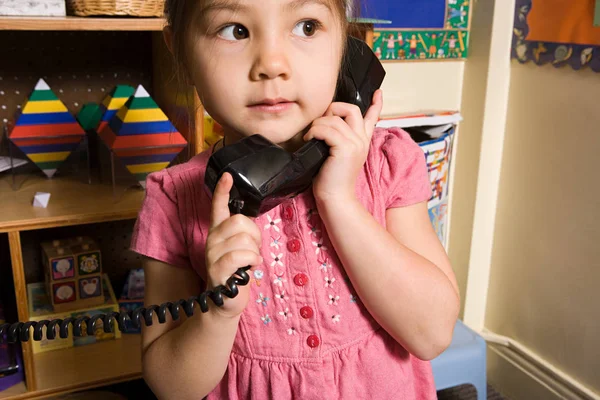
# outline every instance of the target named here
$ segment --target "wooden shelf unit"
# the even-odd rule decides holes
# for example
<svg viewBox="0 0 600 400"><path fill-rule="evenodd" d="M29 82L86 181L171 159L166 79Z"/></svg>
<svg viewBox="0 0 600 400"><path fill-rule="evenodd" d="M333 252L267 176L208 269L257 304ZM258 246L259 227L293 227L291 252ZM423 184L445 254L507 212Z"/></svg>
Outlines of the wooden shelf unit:
<svg viewBox="0 0 600 400"><path fill-rule="evenodd" d="M23 252L34 248L30 240L35 231L65 227L72 227L135 219L144 198L144 190L119 187L114 197L112 187L108 184L94 183L90 185L83 179L66 174L49 180L39 173L17 173L17 189L13 190L11 172L2 172L0 176L0 233L6 233L8 237L18 319L22 321L29 321L26 269L37 268ZM41 399L130 380L141 377L141 345L139 335L122 335L120 339L73 348L52 351L33 355L30 341L21 345L25 382L0 393L0 400ZM149 88L153 97L162 109L170 116L176 90L172 81L172 67L161 33L164 22L163 18L88 18L68 17L64 18L0 17L0 33L33 35L39 30L40 38L48 41L51 34L58 46L66 47L76 36L71 33L84 30L80 35L95 35L94 31L103 31L107 34L127 35L127 31L147 31L151 38L148 42L153 62L145 64L140 82L148 84L147 77L151 75ZM95 76L76 87L75 74L79 77L91 73L81 61L77 71L73 71L71 63L67 64L65 72L60 72L61 66L57 64L52 71L28 71L29 76L46 72L61 84L54 90L64 100L72 114L76 114L77 101L80 105L90 100L89 86L93 93L105 93L117 82L135 85L139 78L133 74L124 82L122 76L131 69L122 69L117 81L115 71L95 71ZM24 71L21 76L19 65L31 66L30 61L13 57L4 64L10 66L2 84L6 89L3 98L7 108L13 108L22 101L19 97L30 86L16 86L37 77L28 77ZM188 97L187 108L194 120L194 130L186 133L189 145L185 157L191 157L202 150L203 136L203 109L193 90L183 94ZM51 196L48 208L33 208L32 203L34 192L50 192ZM97 50L90 46L89 53L92 59L96 56ZM57 36L44 31L70 31ZM139 42L133 40L130 46L139 46ZM94 101L101 101L103 95Z"/></svg>
<svg viewBox="0 0 600 400"><path fill-rule="evenodd" d="M162 18L136 18L114 17L98 18L76 17L72 16L62 17L30 17L0 16L0 30L18 30L41 31L162 31L166 21Z"/></svg>
<svg viewBox="0 0 600 400"><path fill-rule="evenodd" d="M0 178L0 202L3 206L0 216L0 232L8 233L16 301L19 321L29 321L25 266L22 251L22 233L26 231L113 221L136 218L145 192L134 188L128 189L115 199L111 186L81 182L68 177L49 179L34 174L26 176L19 189L15 191L10 187L12 180L10 175ZM0 393L0 400L34 399L112 384L141 377L141 340L139 335L123 334L120 339L79 347L51 351L33 355L30 341L22 344L26 383ZM32 195L38 191L46 191L53 194L47 209L34 208L31 204ZM17 182L24 177L19 175Z"/></svg>
<svg viewBox="0 0 600 400"><path fill-rule="evenodd" d="M0 393L0 400L14 400L31 399L62 395L76 391L94 388L140 378L142 377L141 360L141 336L134 334L123 334L119 339L78 347L56 350L34 355L33 360L36 391L28 391L25 384L20 384Z"/></svg>
<svg viewBox="0 0 600 400"><path fill-rule="evenodd" d="M68 176L48 179L40 175L33 175L17 176L17 182L22 181L19 190L12 190L12 178L8 173L0 177L0 204L2 204L2 213L0 213L0 233L76 225L136 218L144 196L144 191L134 188L127 189L122 187L117 188L115 197L111 186L96 183L88 184ZM35 192L46 192L52 194L47 208L34 208L31 203Z"/></svg>

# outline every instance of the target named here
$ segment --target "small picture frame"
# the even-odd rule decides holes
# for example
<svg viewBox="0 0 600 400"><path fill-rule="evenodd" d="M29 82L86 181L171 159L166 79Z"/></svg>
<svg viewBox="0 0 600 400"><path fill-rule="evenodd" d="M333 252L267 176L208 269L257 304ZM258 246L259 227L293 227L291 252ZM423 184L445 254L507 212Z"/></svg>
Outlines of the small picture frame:
<svg viewBox="0 0 600 400"><path fill-rule="evenodd" d="M69 303L76 300L76 289L74 281L70 281L66 282L57 283L53 284L53 291L54 303L57 304Z"/></svg>
<svg viewBox="0 0 600 400"><path fill-rule="evenodd" d="M79 280L79 294L81 299L96 297L100 296L102 292L102 287L100 275L95 277L83 278Z"/></svg>
<svg viewBox="0 0 600 400"><path fill-rule="evenodd" d="M89 253L79 254L77 258L78 260L78 275L82 276L100 273L100 251L95 251Z"/></svg>
<svg viewBox="0 0 600 400"><path fill-rule="evenodd" d="M52 267L53 280L61 280L75 277L74 276L74 257L66 257L62 258L54 259L51 261Z"/></svg>

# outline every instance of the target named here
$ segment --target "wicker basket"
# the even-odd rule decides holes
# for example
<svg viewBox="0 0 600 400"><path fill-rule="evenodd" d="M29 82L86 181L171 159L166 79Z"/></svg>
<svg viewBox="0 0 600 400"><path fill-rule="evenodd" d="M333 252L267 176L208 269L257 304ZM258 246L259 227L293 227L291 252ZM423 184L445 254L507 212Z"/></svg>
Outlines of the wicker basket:
<svg viewBox="0 0 600 400"><path fill-rule="evenodd" d="M67 0L68 9L70 14L78 16L99 16L97 15L122 16L153 17L162 17L164 14L164 6L165 0Z"/></svg>

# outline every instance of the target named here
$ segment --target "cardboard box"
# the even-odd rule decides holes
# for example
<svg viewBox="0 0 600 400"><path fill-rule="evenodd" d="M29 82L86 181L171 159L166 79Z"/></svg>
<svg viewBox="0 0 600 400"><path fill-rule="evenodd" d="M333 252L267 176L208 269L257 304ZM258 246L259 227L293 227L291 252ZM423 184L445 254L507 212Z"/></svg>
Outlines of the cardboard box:
<svg viewBox="0 0 600 400"><path fill-rule="evenodd" d="M77 318L82 315L86 315L91 316L100 313L119 312L119 305L117 301L109 279L107 275L103 274L104 303L98 306L83 308L66 313L62 312L55 312L49 299L44 282L32 283L27 285L29 309L29 319L33 321L50 320L69 317ZM96 335L92 336L73 337L73 331L72 324L69 325L69 336L63 339L58 336L58 328L56 338L52 340L47 340L44 327L43 331L43 337L41 341L33 341L33 329L30 330L33 352L34 354L47 351L90 344L100 341L117 339L121 337L121 333L115 322L115 326L112 333L104 333L101 323L97 324Z"/></svg>

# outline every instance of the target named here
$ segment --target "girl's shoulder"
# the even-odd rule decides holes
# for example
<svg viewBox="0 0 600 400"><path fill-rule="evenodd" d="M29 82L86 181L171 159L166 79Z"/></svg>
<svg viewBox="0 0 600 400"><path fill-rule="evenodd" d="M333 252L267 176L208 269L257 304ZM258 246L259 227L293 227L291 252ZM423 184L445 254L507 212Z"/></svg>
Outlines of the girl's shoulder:
<svg viewBox="0 0 600 400"><path fill-rule="evenodd" d="M410 205L428 199L431 194L431 190L426 159L424 151L411 136L408 132L400 128L376 128L373 133L371 144L367 158L366 167L368 172L378 184L385 199L387 208Z"/></svg>

